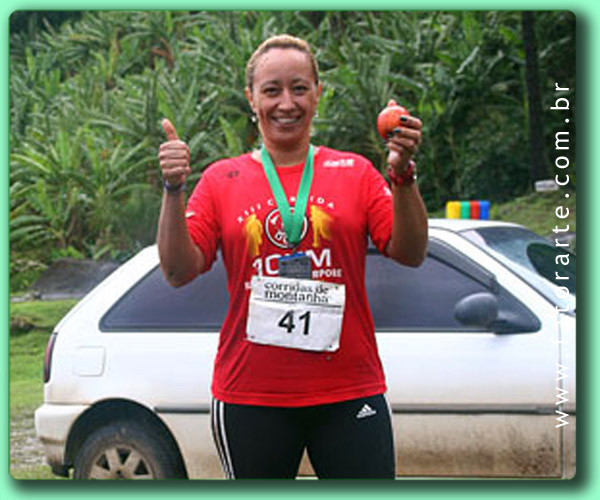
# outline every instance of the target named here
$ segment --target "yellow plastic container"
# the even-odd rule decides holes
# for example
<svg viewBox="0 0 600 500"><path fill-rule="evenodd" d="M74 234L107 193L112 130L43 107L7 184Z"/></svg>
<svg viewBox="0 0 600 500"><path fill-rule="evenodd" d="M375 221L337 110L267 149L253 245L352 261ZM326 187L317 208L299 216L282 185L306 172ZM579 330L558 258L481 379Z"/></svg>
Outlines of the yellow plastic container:
<svg viewBox="0 0 600 500"><path fill-rule="evenodd" d="M446 205L446 218L460 218L461 214L461 206L459 201L449 201Z"/></svg>

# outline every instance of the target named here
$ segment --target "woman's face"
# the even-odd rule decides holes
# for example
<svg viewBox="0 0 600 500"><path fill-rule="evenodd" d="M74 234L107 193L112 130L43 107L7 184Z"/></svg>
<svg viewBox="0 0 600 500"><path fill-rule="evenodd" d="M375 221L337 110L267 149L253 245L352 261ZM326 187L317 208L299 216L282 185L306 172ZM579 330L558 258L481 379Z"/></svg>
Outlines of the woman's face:
<svg viewBox="0 0 600 500"><path fill-rule="evenodd" d="M272 48L259 58L254 71L252 92L246 88L246 95L253 110L259 121L259 128L266 146L274 148L290 148L309 141L311 124L321 91L321 85L316 84L310 60L308 55L294 48Z"/></svg>

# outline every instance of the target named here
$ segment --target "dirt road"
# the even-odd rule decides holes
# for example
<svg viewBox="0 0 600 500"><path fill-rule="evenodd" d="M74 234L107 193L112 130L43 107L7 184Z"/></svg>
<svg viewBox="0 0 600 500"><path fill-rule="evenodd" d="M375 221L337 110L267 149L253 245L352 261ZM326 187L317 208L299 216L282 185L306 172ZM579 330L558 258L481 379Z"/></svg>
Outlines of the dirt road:
<svg viewBox="0 0 600 500"><path fill-rule="evenodd" d="M41 444L35 434L33 412L24 412L17 415L11 415L10 426L10 472L12 477L16 479L31 479L40 478L48 479L51 475L50 468L46 462Z"/></svg>

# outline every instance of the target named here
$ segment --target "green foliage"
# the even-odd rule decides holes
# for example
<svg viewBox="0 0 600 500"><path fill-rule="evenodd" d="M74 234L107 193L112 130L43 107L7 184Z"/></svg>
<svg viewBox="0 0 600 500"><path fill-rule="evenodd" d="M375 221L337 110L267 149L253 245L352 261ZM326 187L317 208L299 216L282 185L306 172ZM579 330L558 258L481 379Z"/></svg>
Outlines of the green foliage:
<svg viewBox="0 0 600 500"><path fill-rule="evenodd" d="M11 293L18 293L28 290L47 267L42 261L42 259L33 252L30 251L25 253L11 253L10 264L10 289Z"/></svg>
<svg viewBox="0 0 600 500"><path fill-rule="evenodd" d="M289 33L305 38L315 49L324 89L314 127L314 142L364 154L378 167L384 166L386 150L374 127L377 114L390 98L396 99L424 122L424 142L418 157L421 190L429 210L439 210L448 199L485 197L499 202L530 191L524 56L518 12L283 12L88 11L37 27L41 14L30 20L21 12L13 18L20 27L10 37L10 213L11 259L48 264L52 253L74 251L85 257L127 256L154 240L161 196L156 150L164 139L159 120L167 116L191 148L193 172L191 186L212 161L251 150L260 140L244 94L246 61L260 42L272 34ZM554 82L571 89L564 93L575 110L574 69L574 16L567 12L536 12L549 176L553 171L551 150L556 132L564 129L564 115L548 111L556 96ZM574 137L573 133L570 175L575 180Z"/></svg>

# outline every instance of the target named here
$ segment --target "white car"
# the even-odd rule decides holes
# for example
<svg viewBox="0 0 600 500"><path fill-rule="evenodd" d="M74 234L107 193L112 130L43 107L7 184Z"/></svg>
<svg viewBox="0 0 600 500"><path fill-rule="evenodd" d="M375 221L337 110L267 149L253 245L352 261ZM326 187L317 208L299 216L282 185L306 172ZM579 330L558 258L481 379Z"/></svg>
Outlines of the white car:
<svg viewBox="0 0 600 500"><path fill-rule="evenodd" d="M428 257L419 269L403 267L373 251L367 257L366 280L381 358L384 364L395 433L398 476L441 477L573 477L575 469L575 256L518 225L488 221L431 219ZM219 333L228 303L223 265L220 259L210 272L181 288L170 288L161 275L156 247L148 247L118 269L77 304L56 327L48 344L45 363L44 403L35 413L36 431L54 473L67 476L72 467L74 478L223 478L210 430L210 382ZM313 474L305 456L299 475ZM558 265L556 255L570 255ZM556 274L563 279L552 284Z"/></svg>

